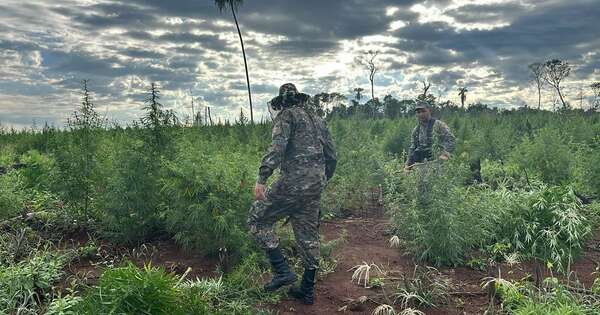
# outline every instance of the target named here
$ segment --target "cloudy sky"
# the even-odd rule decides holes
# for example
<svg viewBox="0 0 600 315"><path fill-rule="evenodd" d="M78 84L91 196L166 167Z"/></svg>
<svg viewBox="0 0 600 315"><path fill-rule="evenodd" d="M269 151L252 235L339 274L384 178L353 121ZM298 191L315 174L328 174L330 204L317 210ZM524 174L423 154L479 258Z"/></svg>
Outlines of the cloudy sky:
<svg viewBox="0 0 600 315"><path fill-rule="evenodd" d="M369 90L368 72L355 61L368 50L380 51L376 61L381 69L375 79L375 94L381 98L388 93L403 99L415 97L422 79L432 82L431 90L435 96L458 103L457 87L465 85L469 90L466 102L481 102L507 107L538 103L536 93L529 81L527 65L552 58L567 59L574 70L565 83L565 93L572 104L579 106L581 96L590 96L589 83L600 80L600 6L598 0L478 0L377 0L246 0L237 13L245 41L257 119L266 114L266 102L276 94L278 86L288 81L295 82L301 90L310 94L321 92L339 92L350 97L355 86ZM144 93L150 82L158 82L162 88L164 105L183 116L191 114L191 93L199 104L212 107L213 117L232 118L238 115L241 108L248 110L243 61L231 11L220 13L212 0L0 0L0 125L21 127L47 122L61 127L80 101L80 80L89 79L98 111L112 120L126 123L140 116ZM543 95L545 106L550 107L557 97L548 88Z"/></svg>

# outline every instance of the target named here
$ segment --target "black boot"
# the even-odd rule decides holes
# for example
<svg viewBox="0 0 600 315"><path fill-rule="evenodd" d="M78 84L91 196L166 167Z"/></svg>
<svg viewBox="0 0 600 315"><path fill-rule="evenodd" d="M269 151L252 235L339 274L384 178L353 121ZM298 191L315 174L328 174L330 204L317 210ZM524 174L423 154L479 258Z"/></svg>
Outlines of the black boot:
<svg viewBox="0 0 600 315"><path fill-rule="evenodd" d="M316 269L305 269L302 279L300 287L291 287L288 292L289 295L301 301L303 304L310 305L314 304L314 288L316 281L315 276L316 278Z"/></svg>
<svg viewBox="0 0 600 315"><path fill-rule="evenodd" d="M284 257L279 248L267 250L267 254L270 262L272 266L273 276L272 280L264 286L264 290L268 292L274 291L285 285L293 284L296 280L296 274L291 271Z"/></svg>

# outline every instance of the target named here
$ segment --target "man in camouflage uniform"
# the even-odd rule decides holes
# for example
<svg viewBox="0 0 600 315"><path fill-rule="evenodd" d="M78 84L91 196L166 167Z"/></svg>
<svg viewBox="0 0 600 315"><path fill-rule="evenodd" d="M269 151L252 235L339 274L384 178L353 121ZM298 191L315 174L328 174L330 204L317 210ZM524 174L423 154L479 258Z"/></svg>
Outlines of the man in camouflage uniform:
<svg viewBox="0 0 600 315"><path fill-rule="evenodd" d="M431 116L431 106L426 102L422 101L418 101L416 106L415 111L419 124L413 129L411 137L411 142L405 166L405 170L410 170L415 164L433 160L434 158L433 154L439 152L438 158L444 161L448 160L455 147L455 138L446 123ZM438 145L434 148L434 142Z"/></svg>
<svg viewBox="0 0 600 315"><path fill-rule="evenodd" d="M281 287L295 282L296 276L290 269L279 247L279 241L273 230L274 223L284 218L290 219L305 269L300 288L290 288L289 294L307 304L313 304L316 271L319 267L320 245L318 229L319 223L320 196L328 181L333 175L336 165L336 156L332 138L323 120L307 108L309 96L298 92L294 84L288 83L280 87L279 96L271 100L271 106L279 112L274 120L271 146L262 160L255 188L256 199L251 208L248 220L250 231L256 240L266 251L272 266L273 279L265 285L265 291L273 291ZM265 187L267 180L278 167L281 174L268 190Z"/></svg>

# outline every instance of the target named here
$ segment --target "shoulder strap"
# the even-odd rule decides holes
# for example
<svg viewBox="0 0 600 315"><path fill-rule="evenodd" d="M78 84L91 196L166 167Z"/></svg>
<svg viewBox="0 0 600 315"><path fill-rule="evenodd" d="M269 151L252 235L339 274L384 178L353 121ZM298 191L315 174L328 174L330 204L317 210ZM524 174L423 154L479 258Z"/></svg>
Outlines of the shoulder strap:
<svg viewBox="0 0 600 315"><path fill-rule="evenodd" d="M429 121L428 123L427 130L427 136L428 142L432 143L433 129L434 125L436 121L436 119L432 117Z"/></svg>
<svg viewBox="0 0 600 315"><path fill-rule="evenodd" d="M415 145L415 147L419 147L420 143L419 138L419 130L420 126L418 124L413 130L412 136L413 138L413 142Z"/></svg>

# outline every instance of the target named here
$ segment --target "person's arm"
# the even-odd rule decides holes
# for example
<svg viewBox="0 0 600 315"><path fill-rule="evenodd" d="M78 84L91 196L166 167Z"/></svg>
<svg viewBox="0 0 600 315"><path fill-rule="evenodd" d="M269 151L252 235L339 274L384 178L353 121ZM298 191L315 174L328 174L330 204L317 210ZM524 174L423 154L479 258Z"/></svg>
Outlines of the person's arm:
<svg viewBox="0 0 600 315"><path fill-rule="evenodd" d="M442 150L440 157L442 159L447 160L452 152L454 151L455 147L455 137L449 128L446 123L438 120L436 131L436 135L438 136L438 141Z"/></svg>
<svg viewBox="0 0 600 315"><path fill-rule="evenodd" d="M325 169L327 180L330 180L333 175L334 175L337 163L337 156L333 139L329 130L324 122L322 124L322 140L323 150L325 162Z"/></svg>
<svg viewBox="0 0 600 315"><path fill-rule="evenodd" d="M415 161L415 152L417 144L416 140L415 142L417 135L418 137L418 130L419 126L418 126L413 129L411 136L411 142L409 148L408 154L407 155L407 159L405 164L405 168L409 168Z"/></svg>
<svg viewBox="0 0 600 315"><path fill-rule="evenodd" d="M274 122L272 133L272 142L268 151L262 159L256 184L265 185L268 179L272 174L280 165L282 163L289 139L292 132L293 118L290 111L282 111L277 117Z"/></svg>

